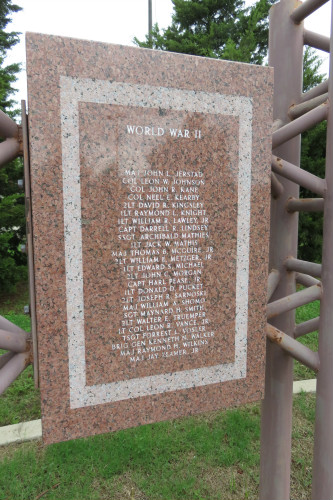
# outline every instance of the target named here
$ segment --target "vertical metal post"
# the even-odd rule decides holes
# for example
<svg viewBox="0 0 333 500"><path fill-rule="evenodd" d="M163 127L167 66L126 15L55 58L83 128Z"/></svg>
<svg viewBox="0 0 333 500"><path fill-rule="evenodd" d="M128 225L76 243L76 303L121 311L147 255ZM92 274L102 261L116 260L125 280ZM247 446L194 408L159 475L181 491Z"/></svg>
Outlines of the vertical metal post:
<svg viewBox="0 0 333 500"><path fill-rule="evenodd" d="M26 215L26 233L28 252L29 291L30 303L31 333L33 344L33 361L34 379L35 387L39 387L39 373L38 350L36 314L35 293L34 266L33 247L32 222L31 198L30 175L29 144L28 137L28 122L26 110L26 104L24 100L21 103L22 133L24 169L24 175Z"/></svg>
<svg viewBox="0 0 333 500"><path fill-rule="evenodd" d="M326 169L326 175L327 191L325 196L323 240L322 275L323 294L321 305L319 329L319 347L320 369L317 380L317 390L313 474L312 496L313 500L325 500L333 498L333 306L333 223L333 118L332 114L333 88L332 82L333 74L333 60L332 56L333 44L332 40L333 22L333 14L332 12L331 29L329 98L330 106L327 124Z"/></svg>
<svg viewBox="0 0 333 500"><path fill-rule="evenodd" d="M153 40L152 39L152 0L148 0L148 27L149 41Z"/></svg>
<svg viewBox="0 0 333 500"><path fill-rule="evenodd" d="M291 430L292 420L293 360L277 346L267 342L265 398L262 405L260 495L260 500L287 500L290 496ZM270 16L269 65L274 67L275 80L274 99L274 120L281 119L285 124L290 121L287 114L290 106L299 102L302 88L303 24L295 25L289 15L300 3L293 0L282 0L271 8ZM283 193L276 199L272 199L271 214L270 269L279 270L281 278L279 285L272 298L273 301L295 292L295 277L294 272L287 271L284 265L285 258L297 255L298 217L296 213L287 213L286 204L288 197L298 198L298 186L286 179L279 178L284 187ZM274 150L274 154L298 166L300 157L300 135ZM270 321L279 329L293 337L295 321L294 312L290 311Z"/></svg>

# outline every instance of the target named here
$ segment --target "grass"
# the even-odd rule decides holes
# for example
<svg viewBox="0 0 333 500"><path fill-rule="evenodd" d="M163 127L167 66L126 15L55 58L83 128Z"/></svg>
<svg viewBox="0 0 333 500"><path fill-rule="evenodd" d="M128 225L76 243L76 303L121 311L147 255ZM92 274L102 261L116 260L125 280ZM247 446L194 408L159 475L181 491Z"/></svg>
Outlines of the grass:
<svg viewBox="0 0 333 500"><path fill-rule="evenodd" d="M320 301L316 301L301 307L297 308L296 313L296 323L301 323L316 317L320 315ZM294 363L294 380L303 380L308 379L315 378L315 373L310 369L306 367L302 364L296 361ZM297 340L308 347L314 351L318 351L318 333L317 331L298 338Z"/></svg>
<svg viewBox="0 0 333 500"><path fill-rule="evenodd" d="M79 440L46 446L39 442L27 443L0 448L0 500L12 500L44 498L62 500L72 499L91 500L145 499L150 500L207 499L212 500L253 499L258 497L259 469L259 445L260 417L259 404L252 404L239 409L208 413L197 417L184 418ZM314 408L314 396L303 394L295 397L292 462L292 499L310 498L311 468L311 455L308 450L312 447Z"/></svg>
<svg viewBox="0 0 333 500"><path fill-rule="evenodd" d="M45 446L40 441L0 447L0 500L78 499L83 500L159 500L197 499L214 500L253 499L258 498L260 449L260 403L234 409L174 420L68 442ZM310 499L312 450L315 397L310 394L301 394L294 397L292 444L292 466L291 499ZM33 387L32 369L28 368L0 398L0 426L40 418L39 391ZM28 301L23 287L15 297L0 297L0 313L26 330L30 328L29 317L22 314L23 307ZM319 315L319 302L297 309L297 323ZM299 364L295 364L295 378L313 378L313 373ZM317 350L316 333L301 339L312 349Z"/></svg>
<svg viewBox="0 0 333 500"><path fill-rule="evenodd" d="M0 398L0 427L3 426L36 419L40 418L40 395L39 390L34 388L33 373L32 366L29 366L5 392ZM0 314L15 324L27 331L30 331L30 316L23 313L24 305L29 304L29 298L28 287L25 282L19 285L16 293L9 295L2 293L0 296Z"/></svg>

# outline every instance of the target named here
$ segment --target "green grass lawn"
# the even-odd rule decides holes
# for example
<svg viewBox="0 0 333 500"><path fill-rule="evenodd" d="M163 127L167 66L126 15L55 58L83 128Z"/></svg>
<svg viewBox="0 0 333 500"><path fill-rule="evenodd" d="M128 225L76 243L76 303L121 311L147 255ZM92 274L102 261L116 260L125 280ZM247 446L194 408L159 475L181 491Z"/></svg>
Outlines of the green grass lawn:
<svg viewBox="0 0 333 500"><path fill-rule="evenodd" d="M74 441L45 446L40 441L0 447L0 500L78 499L83 500L106 499L110 500L133 499L152 500L203 499L207 500L254 499L258 497L259 469L260 402L235 409L209 413L195 417L183 418ZM291 498L297 500L310 498L315 396L310 394L302 394L294 397L292 447L292 469ZM34 388L32 370L30 366L0 398L0 426L40 418L39 391ZM23 305L29 302L21 291L15 300L10 297L0 297L0 313L26 330L30 328L29 317L22 314ZM319 302L297 309L297 321L302 322L319 315ZM313 378L314 373L295 362L295 379ZM317 350L316 334L312 334L301 339L312 349Z"/></svg>
<svg viewBox="0 0 333 500"><path fill-rule="evenodd" d="M69 442L45 446L40 441L8 446L0 448L0 500L38 499L41 495L48 499L66 500L71 499L90 500L147 499L152 500L203 499L207 500L254 499L258 497L259 470L260 407L258 403L238 409L209 413L196 417L184 418ZM292 499L310 498L311 470L311 451L313 436L314 396L302 394L295 397L292 462Z"/></svg>

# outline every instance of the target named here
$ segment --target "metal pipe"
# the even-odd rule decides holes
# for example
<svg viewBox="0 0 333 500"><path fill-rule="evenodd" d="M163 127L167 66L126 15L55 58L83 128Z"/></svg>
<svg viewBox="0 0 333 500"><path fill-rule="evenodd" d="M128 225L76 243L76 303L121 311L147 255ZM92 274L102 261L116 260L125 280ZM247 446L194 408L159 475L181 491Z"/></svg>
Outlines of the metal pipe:
<svg viewBox="0 0 333 500"><path fill-rule="evenodd" d="M19 333L9 332L4 330L0 330L0 349L10 350L16 352L24 352L28 350L28 335L23 335L25 334Z"/></svg>
<svg viewBox="0 0 333 500"><path fill-rule="evenodd" d="M148 32L149 40L151 43L152 37L152 0L148 0Z"/></svg>
<svg viewBox="0 0 333 500"><path fill-rule="evenodd" d="M276 199L280 197L282 194L284 190L283 186L277 178L275 174L272 171L271 176L271 193L274 199L275 198Z"/></svg>
<svg viewBox="0 0 333 500"><path fill-rule="evenodd" d="M319 333L319 354L321 366L317 381L316 404L315 434L313 469L312 500L325 500L333 497L333 393L332 389L333 379L333 337L332 333L333 317L333 262L332 258L333 250L333 123L332 108L330 107L327 124L326 159L326 175L327 191L325 199L323 234L322 280L324 292L321 303ZM332 83L333 69L333 40L331 35L330 60L330 80ZM333 103L333 85L329 84L329 101ZM331 15L331 34L333 34L333 9Z"/></svg>
<svg viewBox="0 0 333 500"><path fill-rule="evenodd" d="M0 369L16 354L13 352L6 352L6 353L0 356Z"/></svg>
<svg viewBox="0 0 333 500"><path fill-rule="evenodd" d="M296 119L315 108L327 101L328 95L328 93L325 93L318 96L308 100L296 105L293 104L289 109L288 115L292 120Z"/></svg>
<svg viewBox="0 0 333 500"><path fill-rule="evenodd" d="M269 340L278 345L285 351L295 359L299 361L303 364L316 372L319 370L320 365L318 353L314 352L310 349L288 335L287 335L275 327L267 323L267 328L266 333Z"/></svg>
<svg viewBox="0 0 333 500"><path fill-rule="evenodd" d="M14 355L12 359L7 362L0 370L0 394L2 394L8 387L30 363L30 352L25 352Z"/></svg>
<svg viewBox="0 0 333 500"><path fill-rule="evenodd" d="M314 32L308 30L304 30L304 44L308 45L312 47L323 51L328 52L330 51L330 38Z"/></svg>
<svg viewBox="0 0 333 500"><path fill-rule="evenodd" d="M293 379L293 359L272 342L267 342L265 386L265 397L262 405L260 475L260 500L285 500L290 498L291 427L292 421ZM269 49L269 65L274 67L274 103L273 120L279 119L286 123L290 120L286 113L292 103L300 102L302 90L303 26L296 26L289 18L297 0L282 0L273 5L270 12ZM279 199L271 198L271 224L269 269L277 269L280 273L280 282L272 297L274 301L295 292L296 285L294 275L287 272L283 264L286 256L296 256L297 242L298 214L290 214L285 209L286 200L291 196L299 198L299 186L286 178L279 177L284 188L284 192ZM286 160L295 166L299 166L300 138L296 137L274 151L275 155ZM289 335L293 335L295 320L293 310L272 320L275 326Z"/></svg>
<svg viewBox="0 0 333 500"><path fill-rule="evenodd" d="M25 188L26 210L26 233L28 248L29 291L30 307L31 329L31 334L33 346L33 367L35 387L39 387L39 374L38 351L37 326L36 313L35 283L34 272L33 230L31 206L30 200L31 198L30 173L29 147L28 138L28 126L26 108L25 100L21 101L23 151Z"/></svg>
<svg viewBox="0 0 333 500"><path fill-rule="evenodd" d="M298 24L302 21L312 13L326 3L327 3L328 0L307 0L299 6L294 10L290 16L293 21Z"/></svg>
<svg viewBox="0 0 333 500"><path fill-rule="evenodd" d="M285 266L288 271L294 271L307 274L314 277L321 277L322 271L322 265L320 264L310 262L301 260L294 258L288 258L285 262Z"/></svg>
<svg viewBox="0 0 333 500"><path fill-rule="evenodd" d="M270 319L275 317L281 314L294 309L303 305L307 304L316 300L320 300L322 295L322 291L321 284L315 285L272 302L267 305L267 318Z"/></svg>
<svg viewBox="0 0 333 500"><path fill-rule="evenodd" d="M10 138L3 141L5 142L0 143L0 167L4 166L5 165L20 155L20 145L18 139L14 138Z"/></svg>
<svg viewBox="0 0 333 500"><path fill-rule="evenodd" d="M309 320L299 324L295 326L295 338L302 336L315 331L318 330L319 326L320 317L319 316L317 317Z"/></svg>
<svg viewBox="0 0 333 500"><path fill-rule="evenodd" d="M19 135L19 126L7 115L2 111L0 109L0 137L3 138L17 138Z"/></svg>
<svg viewBox="0 0 333 500"><path fill-rule="evenodd" d="M286 209L290 212L320 212L324 210L324 198L318 198L300 199L290 198L287 202Z"/></svg>
<svg viewBox="0 0 333 500"><path fill-rule="evenodd" d="M308 287L322 283L318 280L309 275L301 273L296 273L296 282L307 287Z"/></svg>
<svg viewBox="0 0 333 500"><path fill-rule="evenodd" d="M326 181L298 167L293 164L274 155L272 157L272 169L274 172L287 179L298 184L303 187L321 196L325 197L326 185Z"/></svg>
<svg viewBox="0 0 333 500"><path fill-rule="evenodd" d="M327 119L328 107L328 103L326 102L314 109L304 114L298 118L291 122L285 125L273 133L272 138L272 148L274 149L281 145L305 131L320 122Z"/></svg>
<svg viewBox="0 0 333 500"><path fill-rule="evenodd" d="M302 94L301 97L300 102L304 102L318 96L328 92L328 86L329 80L325 80L325 81L319 84L308 91Z"/></svg>
<svg viewBox="0 0 333 500"><path fill-rule="evenodd" d="M20 333L28 335L28 333L27 332L11 322L2 316L0 316L0 330L5 330L9 332L18 333Z"/></svg>
<svg viewBox="0 0 333 500"><path fill-rule="evenodd" d="M269 273L268 279L267 294L267 300L268 302L275 291L279 283L280 279L280 273L278 270L274 269Z"/></svg>

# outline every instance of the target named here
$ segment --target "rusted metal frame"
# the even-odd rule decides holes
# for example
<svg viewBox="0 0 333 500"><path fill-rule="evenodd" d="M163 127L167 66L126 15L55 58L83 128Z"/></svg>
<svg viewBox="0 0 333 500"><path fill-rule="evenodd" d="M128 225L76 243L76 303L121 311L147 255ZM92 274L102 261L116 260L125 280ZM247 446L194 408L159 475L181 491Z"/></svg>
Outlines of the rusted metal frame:
<svg viewBox="0 0 333 500"><path fill-rule="evenodd" d="M279 283L280 279L280 273L278 270L274 269L269 273L268 279L267 290L267 300L268 302L275 291Z"/></svg>
<svg viewBox="0 0 333 500"><path fill-rule="evenodd" d="M34 280L34 261L33 244L32 221L31 195L30 176L30 163L29 152L28 129L28 123L26 109L26 103L22 99L21 104L23 151L24 171L24 179L26 207L26 234L28 253L29 288L30 306L31 329L33 356L33 366L35 387L39 387L39 374L38 351L37 326L36 315L35 283Z"/></svg>
<svg viewBox="0 0 333 500"><path fill-rule="evenodd" d="M25 352L23 353L19 353L14 355L0 370L0 394L2 394L8 387L11 383L13 383L20 374L31 362L31 357L30 352Z"/></svg>
<svg viewBox="0 0 333 500"><path fill-rule="evenodd" d="M6 353L0 356L0 369L16 354L13 352L6 352Z"/></svg>
<svg viewBox="0 0 333 500"><path fill-rule="evenodd" d="M318 9L323 5L329 1L327 0L307 0L299 6L292 12L290 16L294 23L300 23L307 17Z"/></svg>
<svg viewBox="0 0 333 500"><path fill-rule="evenodd" d="M294 271L307 274L314 277L321 277L322 273L322 265L315 263L294 258L290 257L292 258L287 258L285 262L285 266L288 271Z"/></svg>
<svg viewBox="0 0 333 500"><path fill-rule="evenodd" d="M290 311L296 308L312 302L316 300L320 300L322 295L322 289L320 284L318 285L314 285L310 287L294 293L290 295L277 300L268 304L267 307L267 318L270 319L275 317L288 311Z"/></svg>
<svg viewBox="0 0 333 500"><path fill-rule="evenodd" d="M276 345L268 341L267 346L265 386L265 397L262 405L260 479L260 500L285 500L290 498L290 473L293 384L293 359ZM274 67L274 112L273 119L287 123L291 119L286 115L292 103L300 102L302 90L303 26L297 26L289 19L296 3L289 0L283 0L271 7L270 16L269 65ZM295 274L287 272L282 262L289 256L296 256L297 244L298 213L290 214L284 208L289 197L299 198L299 186L287 178L278 177L285 190L278 199L271 198L271 206L270 269L280 270L280 282L272 297L274 301L296 292ZM292 164L298 166L300 153L300 138L296 137L273 151L275 155L283 158ZM271 320L275 327L292 336L295 325L295 312L290 311Z"/></svg>
<svg viewBox="0 0 333 500"><path fill-rule="evenodd" d="M295 280L296 278L296 282L307 287L320 284L320 281L313 277L309 275L301 273L296 273Z"/></svg>
<svg viewBox="0 0 333 500"><path fill-rule="evenodd" d="M302 336L315 331L318 330L319 326L320 317L319 316L317 317L309 320L305 322L299 324L295 326L294 334L295 338Z"/></svg>
<svg viewBox="0 0 333 500"><path fill-rule="evenodd" d="M288 115L292 120L296 119L315 108L324 103L327 101L328 95L328 93L325 93L318 96L300 103L301 104L293 104L289 109Z"/></svg>
<svg viewBox="0 0 333 500"><path fill-rule="evenodd" d="M328 107L329 107L327 102L325 102L291 122L285 125L273 133L272 140L272 148L274 149L300 134L306 130L319 123L322 121L327 119Z"/></svg>
<svg viewBox="0 0 333 500"><path fill-rule="evenodd" d="M321 50L325 52L329 52L330 50L330 38L314 32L308 30L304 30L304 44L308 45L314 48Z"/></svg>
<svg viewBox="0 0 333 500"><path fill-rule="evenodd" d="M285 178L321 196L325 197L326 185L326 181L298 167L293 164L274 155L272 157L272 170L276 173Z"/></svg>
<svg viewBox="0 0 333 500"><path fill-rule="evenodd" d="M19 333L9 332L4 330L0 330L0 349L9 350L15 352L25 352L29 350L28 339L29 341L29 334L25 332L25 334Z"/></svg>
<svg viewBox="0 0 333 500"><path fill-rule="evenodd" d="M266 332L268 337L270 341L278 345L291 356L295 359L299 361L303 364L316 372L319 370L320 364L318 353L314 352L310 349L296 340L275 327L267 323L267 328Z"/></svg>
<svg viewBox="0 0 333 500"><path fill-rule="evenodd" d="M271 193L274 199L275 198L276 199L280 197L282 194L284 190L283 186L277 178L275 174L272 171L271 176Z"/></svg>
<svg viewBox="0 0 333 500"><path fill-rule="evenodd" d="M320 95L324 94L328 92L328 86L329 80L325 80L325 81L319 84L308 91L302 94L301 97L300 102L304 102Z"/></svg>
<svg viewBox="0 0 333 500"><path fill-rule="evenodd" d="M326 176L327 191L325 200L323 235L322 272L322 280L324 292L320 309L319 342L318 349L321 367L317 380L316 399L316 408L313 467L312 500L325 500L333 498L333 389L333 337L332 333L333 323L333 196L333 121L332 108L330 107L327 124L326 159ZM333 31L333 9L331 15L331 36L330 59L330 70L329 101L333 103L333 88L332 84L333 66L333 59L332 55L333 47L332 35Z"/></svg>
<svg viewBox="0 0 333 500"><path fill-rule="evenodd" d="M287 202L286 209L290 212L320 212L324 210L324 198L303 198L299 199L291 198Z"/></svg>

